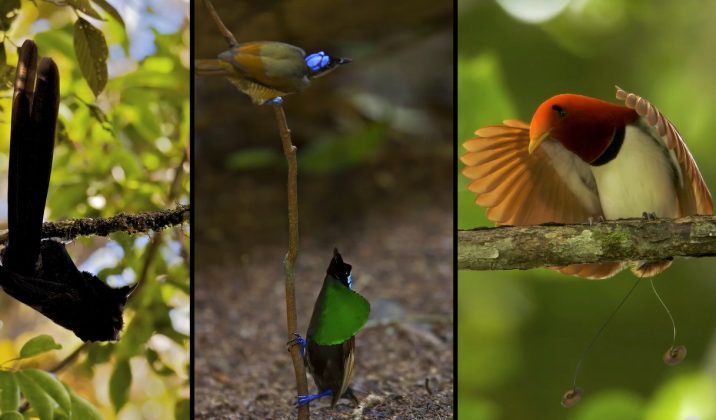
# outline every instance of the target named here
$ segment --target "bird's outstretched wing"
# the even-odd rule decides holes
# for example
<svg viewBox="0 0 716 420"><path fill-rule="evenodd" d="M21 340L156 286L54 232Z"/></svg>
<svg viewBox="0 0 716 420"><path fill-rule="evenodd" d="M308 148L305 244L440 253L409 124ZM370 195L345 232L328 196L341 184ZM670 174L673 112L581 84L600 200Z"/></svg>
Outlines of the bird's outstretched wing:
<svg viewBox="0 0 716 420"><path fill-rule="evenodd" d="M460 158L466 166L462 173L472 181L467 188L477 194L476 204L488 208L487 217L499 225L529 225L553 222L560 223L583 223L603 215L593 176L587 164L571 153L556 141L547 138L533 154L528 153L529 135L529 125L521 121L507 120L503 124L481 128L475 132L476 137L463 143L467 153ZM623 262L598 264L583 264L554 268L566 274L589 278L604 278L612 276L623 268Z"/></svg>

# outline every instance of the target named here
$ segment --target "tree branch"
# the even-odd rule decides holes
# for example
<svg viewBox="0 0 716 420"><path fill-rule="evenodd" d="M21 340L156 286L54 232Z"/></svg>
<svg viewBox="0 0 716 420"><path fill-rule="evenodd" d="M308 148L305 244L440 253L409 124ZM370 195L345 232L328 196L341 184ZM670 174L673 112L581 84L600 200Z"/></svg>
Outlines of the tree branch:
<svg viewBox="0 0 716 420"><path fill-rule="evenodd" d="M486 228L458 231L458 270L498 270L523 269L584 263L665 259L671 257L693 257L716 256L716 217L706 216L693 216L679 219L662 219L651 221L640 219L624 219L593 224L563 225L550 225Z"/></svg>
<svg viewBox="0 0 716 420"><path fill-rule="evenodd" d="M172 226L188 222L191 207L187 205L180 205L173 209L163 210L130 215L126 214L120 214L107 218L96 218L74 219L56 222L47 222L43 224L42 233L42 238L58 238L64 240L71 240L80 236L106 236L112 233L121 231L133 234L160 230ZM0 234L0 244L7 244L7 231Z"/></svg>

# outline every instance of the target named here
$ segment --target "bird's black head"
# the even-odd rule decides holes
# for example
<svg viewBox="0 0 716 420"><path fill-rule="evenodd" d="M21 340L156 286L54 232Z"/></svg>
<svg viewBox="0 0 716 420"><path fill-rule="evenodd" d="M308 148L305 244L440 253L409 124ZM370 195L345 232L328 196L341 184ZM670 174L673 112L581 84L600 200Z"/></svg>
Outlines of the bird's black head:
<svg viewBox="0 0 716 420"><path fill-rule="evenodd" d="M352 288L352 280L351 273L352 267L350 264L344 263L340 254L337 249L334 248L334 255L329 266L327 270L327 274L337 279L348 288Z"/></svg>

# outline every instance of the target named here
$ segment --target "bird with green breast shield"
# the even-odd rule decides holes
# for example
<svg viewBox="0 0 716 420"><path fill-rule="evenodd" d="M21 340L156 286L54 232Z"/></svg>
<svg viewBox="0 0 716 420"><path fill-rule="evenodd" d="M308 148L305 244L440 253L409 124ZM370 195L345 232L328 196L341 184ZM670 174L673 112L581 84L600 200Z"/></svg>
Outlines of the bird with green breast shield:
<svg viewBox="0 0 716 420"><path fill-rule="evenodd" d="M357 403L357 399L349 386L355 361L355 335L366 323L370 310L370 304L365 298L352 290L352 266L344 262L338 250L334 248L334 255L329 265L325 279L316 301L305 340L297 333L295 339L289 342L289 346L299 345L306 367L313 377L319 393L314 395L299 395L297 405L305 405L316 399L330 396L332 408L341 397L351 399Z"/></svg>
<svg viewBox="0 0 716 420"><path fill-rule="evenodd" d="M321 51L307 56L304 50L296 46L282 42L264 41L242 43L218 55L217 59L198 59L195 63L195 70L198 75L226 77L234 86L251 98L254 103L259 105L272 101L280 103L285 95L301 92L309 86L311 80L329 73L338 67L351 61L346 58L332 57Z"/></svg>

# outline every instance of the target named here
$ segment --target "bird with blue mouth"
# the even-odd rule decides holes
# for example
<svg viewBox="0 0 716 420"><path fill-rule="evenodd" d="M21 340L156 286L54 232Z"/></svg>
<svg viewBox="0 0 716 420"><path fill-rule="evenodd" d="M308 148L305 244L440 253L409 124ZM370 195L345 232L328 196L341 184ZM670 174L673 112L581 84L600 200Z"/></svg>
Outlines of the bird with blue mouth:
<svg viewBox="0 0 716 420"><path fill-rule="evenodd" d="M313 377L319 393L314 395L298 395L297 406L308 404L314 400L325 397L331 397L331 407L335 406L340 398L348 398L357 403L357 399L349 386L353 372L355 360L355 335L365 324L369 316L370 304L364 297L352 290L352 266L344 262L338 250L334 249L333 257L328 267L324 282L315 304L305 339L295 332L295 338L288 343L289 349L294 345L299 345L306 366Z"/></svg>
<svg viewBox="0 0 716 420"><path fill-rule="evenodd" d="M307 56L303 49L287 43L270 41L244 42L218 55L217 59L198 59L195 63L196 75L215 76L224 76L236 87L251 98L254 104L261 105L269 102L280 103L283 96L301 92L309 86L311 80L326 75L340 66L349 63L351 59L328 56L323 50Z"/></svg>

